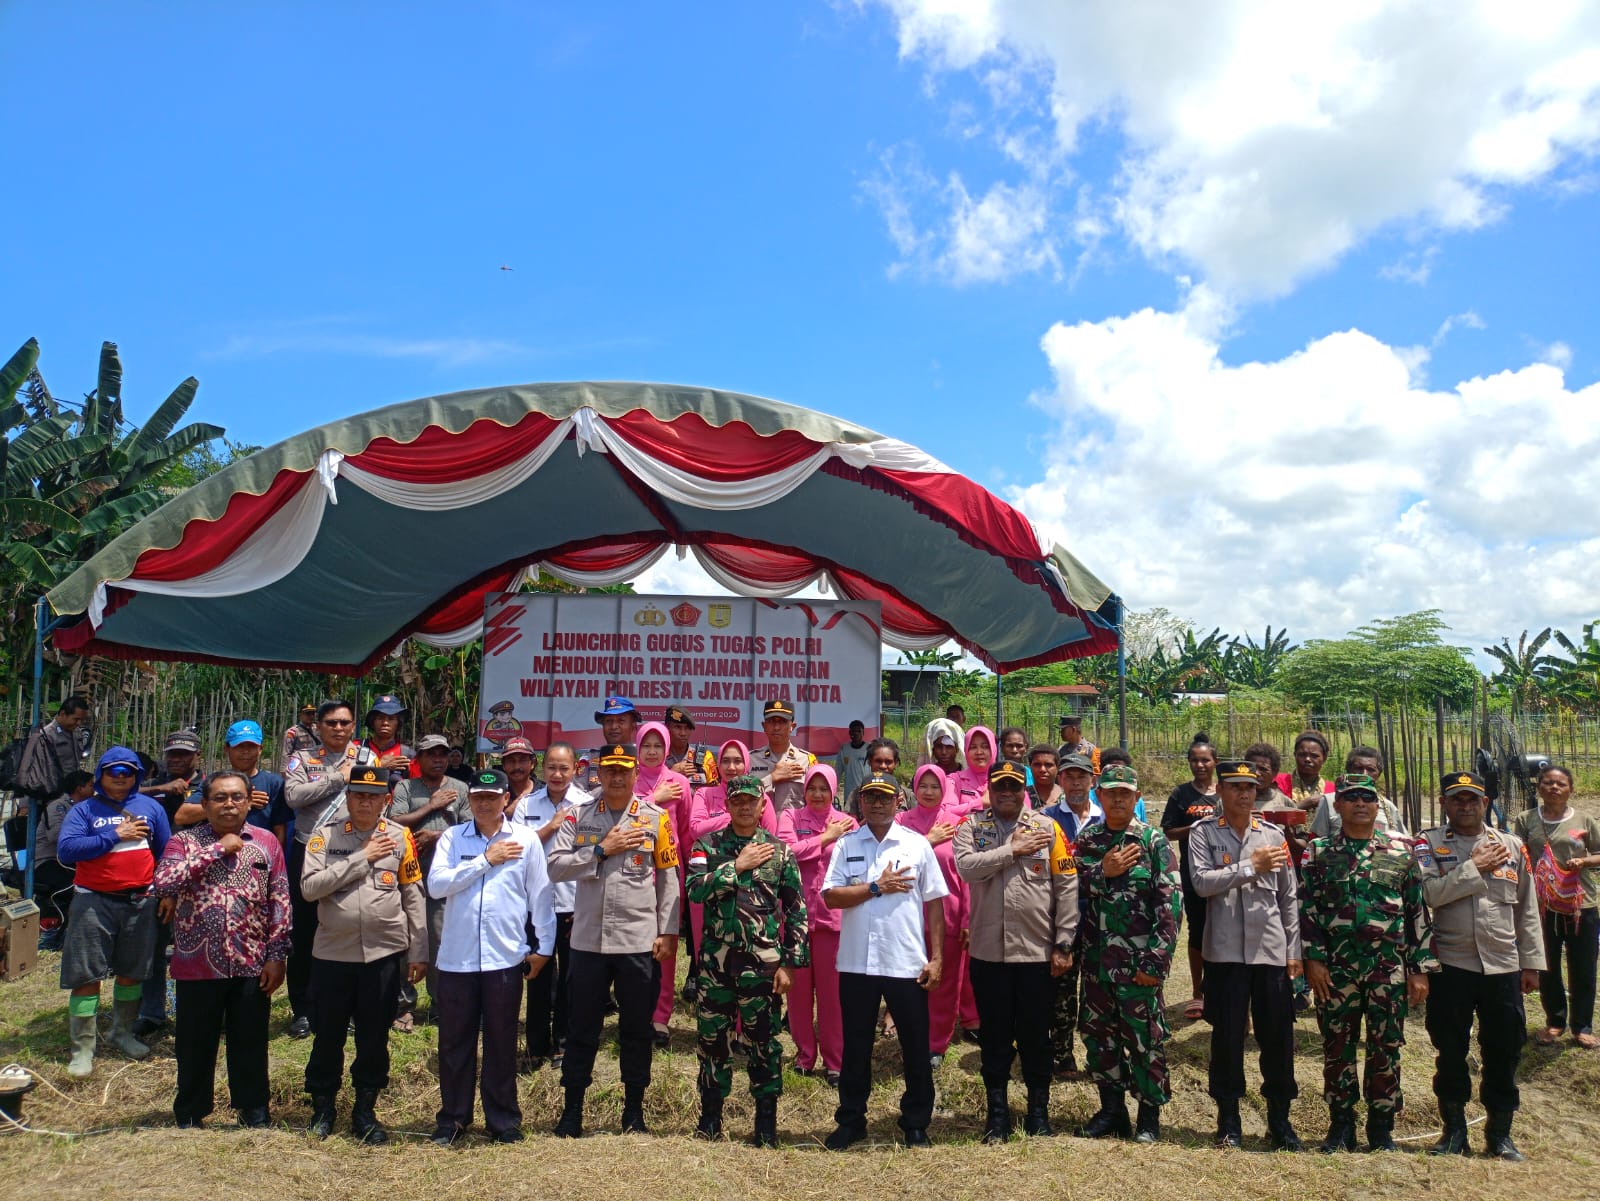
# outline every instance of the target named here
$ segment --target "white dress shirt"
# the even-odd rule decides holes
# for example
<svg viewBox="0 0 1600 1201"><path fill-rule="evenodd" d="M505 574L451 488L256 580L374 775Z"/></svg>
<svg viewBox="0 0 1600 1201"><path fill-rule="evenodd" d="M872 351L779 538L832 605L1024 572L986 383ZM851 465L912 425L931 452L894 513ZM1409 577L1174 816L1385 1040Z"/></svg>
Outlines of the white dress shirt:
<svg viewBox="0 0 1600 1201"><path fill-rule="evenodd" d="M900 824L892 824L880 842L866 824L836 840L821 889L873 883L890 867L913 870L913 886L909 892L882 895L842 911L837 971L898 978L916 978L927 964L923 903L945 897L949 890L930 843L922 835Z"/></svg>
<svg viewBox="0 0 1600 1201"><path fill-rule="evenodd" d="M513 820L533 827L536 831L549 823L555 815L557 806L550 798L547 787L542 786L521 799L514 810ZM557 914L569 914L574 911L577 886L576 879L552 883L554 908ZM562 804L573 806L593 799L588 792L572 784L565 793ZM541 849L548 854L548 843L541 843Z"/></svg>
<svg viewBox="0 0 1600 1201"><path fill-rule="evenodd" d="M535 828L507 820L491 840L480 834L475 821L470 819L442 832L427 880L428 894L446 902L443 929L436 965L440 971L478 972L502 970L520 964L530 951L525 934L526 920L532 919L540 953L553 954L556 938L552 888L542 853L534 853L540 842ZM485 855L490 843L513 839L523 847L521 858L491 865Z"/></svg>

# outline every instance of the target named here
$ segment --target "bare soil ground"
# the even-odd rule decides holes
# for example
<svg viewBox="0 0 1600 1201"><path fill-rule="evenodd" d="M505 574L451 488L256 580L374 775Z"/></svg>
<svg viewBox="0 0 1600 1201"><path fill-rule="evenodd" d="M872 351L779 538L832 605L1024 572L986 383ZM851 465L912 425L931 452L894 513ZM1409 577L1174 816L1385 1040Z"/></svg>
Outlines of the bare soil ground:
<svg viewBox="0 0 1600 1201"><path fill-rule="evenodd" d="M617 1135L621 1096L613 1041L603 1045L586 1117L589 1136L576 1143L547 1136L562 1095L550 1067L519 1077L528 1141L508 1148L475 1139L446 1151L425 1142L438 1101L432 1028L393 1036L394 1078L378 1112L395 1130L415 1133L380 1149L358 1146L345 1133L349 1091L342 1096L340 1132L324 1143L303 1135L308 1110L300 1085L309 1044L282 1036L288 1006L279 994L270 1049L275 1128L248 1132L236 1129L219 1072L218 1109L204 1131L177 1131L169 1114L175 1073L170 1035L158 1036L151 1060L138 1064L106 1052L88 1081L68 1079L65 1001L56 984L57 956L46 954L30 977L0 987L0 1062L24 1063L45 1081L24 1102L29 1124L88 1137L0 1134L0 1173L10 1197L65 1201L81 1198L282 1201L287 1198L536 1197L579 1193L592 1201L626 1197L662 1201L724 1197L843 1201L853 1198L1141 1198L1375 1198L1417 1193L1498 1201L1520 1195L1550 1200L1600 1197L1600 1056L1571 1045L1529 1048L1522 1067L1523 1107L1515 1133L1530 1162L1519 1166L1474 1158L1435 1161L1419 1153L1436 1132L1431 1050L1419 1014L1412 1017L1404 1071L1407 1107L1397 1132L1410 1154L1264 1154L1264 1110L1258 1097L1245 1105L1246 1150L1219 1152L1209 1146L1215 1113L1204 1087L1210 1027L1178 1016L1188 983L1170 985L1174 1102L1164 1110L1164 1142L1153 1147L1087 1142L1064 1133L1093 1112L1096 1094L1088 1084L1056 1084L1052 1112L1060 1136L986 1148L978 1142L983 1098L974 1046L956 1043L937 1076L940 1096L929 1151L909 1152L897 1144L898 1050L891 1039L879 1042L870 1147L841 1155L825 1153L819 1141L831 1129L835 1094L820 1080L787 1075L779 1119L785 1149L761 1152L736 1141L708 1144L689 1138L697 1116L693 1019L682 1005L674 1016L672 1048L657 1055L646 1113L653 1135ZM1324 1133L1327 1115L1320 1094L1320 1044L1313 1017L1301 1017L1297 1127L1308 1141ZM752 1109L738 1074L725 1125L734 1140L747 1135ZM1474 1146L1481 1148L1482 1110L1472 1105ZM1023 1101L1020 1082L1013 1085L1014 1109Z"/></svg>

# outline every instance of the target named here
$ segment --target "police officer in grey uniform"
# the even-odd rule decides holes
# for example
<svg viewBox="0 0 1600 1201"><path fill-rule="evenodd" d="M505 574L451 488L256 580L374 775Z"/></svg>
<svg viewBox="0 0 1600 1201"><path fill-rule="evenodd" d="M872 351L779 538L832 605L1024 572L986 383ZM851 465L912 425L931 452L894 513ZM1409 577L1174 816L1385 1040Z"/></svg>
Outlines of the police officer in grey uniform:
<svg viewBox="0 0 1600 1201"><path fill-rule="evenodd" d="M1446 825L1425 831L1415 846L1425 900L1432 911L1435 952L1442 966L1429 991L1425 1025L1437 1051L1434 1084L1444 1131L1428 1153L1470 1155L1464 1106L1471 1096L1467 1059L1474 1017L1478 1021L1482 1063L1480 1097L1488 1113L1485 1138L1487 1156L1515 1161L1524 1160L1511 1138L1511 1124L1521 1098L1514 1078L1527 1033L1523 994L1535 990L1546 961L1533 877L1525 847L1515 834L1485 826L1486 791L1483 780L1473 772L1446 773L1441 789Z"/></svg>
<svg viewBox="0 0 1600 1201"><path fill-rule="evenodd" d="M680 916L678 861L670 817L664 809L632 795L638 772L635 746L618 742L597 755L602 790L594 800L576 805L546 847L550 880L577 882L572 926L568 1041L561 1073L566 1103L554 1133L559 1137L581 1137L583 1097L591 1081L608 992L614 985L618 1009L620 1075L624 1088L622 1132L647 1133L641 1106L650 1077L653 1042L652 1016L659 991L660 964L675 959Z"/></svg>
<svg viewBox="0 0 1600 1201"><path fill-rule="evenodd" d="M970 888L969 969L980 1019L981 1071L988 1100L984 1143L1005 1142L1012 1130L1007 1090L1014 1053L1020 1059L1027 1095L1024 1132L1035 1137L1054 1134L1047 1117L1053 1064L1050 1027L1054 981L1071 967L1078 916L1078 881L1071 849L1059 825L1041 812L1025 808L1025 771L1020 763L1002 760L989 769L989 807L960 823L954 836L953 856L957 872Z"/></svg>
<svg viewBox="0 0 1600 1201"><path fill-rule="evenodd" d="M398 1008L400 984L420 981L428 967L428 941L422 872L410 832L382 816L388 800L390 770L374 765L354 767L346 784L345 808L307 841L301 893L319 906L311 975L314 1041L304 1084L313 1101L310 1133L323 1138L332 1132L347 1031L353 1019L357 1054L350 1071L356 1091L350 1126L359 1140L375 1146L388 1140L373 1111L377 1095L389 1082L388 1034Z"/></svg>
<svg viewBox="0 0 1600 1201"><path fill-rule="evenodd" d="M1244 1059L1247 1016L1253 1018L1267 1103L1269 1144L1273 1150L1299 1151L1302 1145L1289 1121L1290 1102L1299 1094L1294 1075L1294 1014L1291 980L1303 972L1296 873L1283 832L1254 812L1257 776L1248 760L1228 760L1218 764L1217 777L1221 814L1194 823L1188 841L1193 888L1207 903L1203 940L1205 1018L1212 1025L1208 1091L1218 1106L1217 1147L1240 1147L1242 1140L1239 1100L1245 1095Z"/></svg>

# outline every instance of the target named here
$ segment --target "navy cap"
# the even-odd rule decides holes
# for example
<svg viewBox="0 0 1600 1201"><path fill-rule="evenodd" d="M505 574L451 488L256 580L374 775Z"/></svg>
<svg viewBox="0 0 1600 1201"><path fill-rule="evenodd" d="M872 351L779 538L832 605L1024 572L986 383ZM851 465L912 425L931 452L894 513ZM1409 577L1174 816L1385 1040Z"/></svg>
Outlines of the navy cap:
<svg viewBox="0 0 1600 1201"><path fill-rule="evenodd" d="M368 719L374 714L398 716L407 712L407 707L395 696L391 694L383 694L376 698L367 712Z"/></svg>
<svg viewBox="0 0 1600 1201"><path fill-rule="evenodd" d="M503 793L509 790L509 781L505 773L497 769L487 769L473 774L468 786L468 794Z"/></svg>

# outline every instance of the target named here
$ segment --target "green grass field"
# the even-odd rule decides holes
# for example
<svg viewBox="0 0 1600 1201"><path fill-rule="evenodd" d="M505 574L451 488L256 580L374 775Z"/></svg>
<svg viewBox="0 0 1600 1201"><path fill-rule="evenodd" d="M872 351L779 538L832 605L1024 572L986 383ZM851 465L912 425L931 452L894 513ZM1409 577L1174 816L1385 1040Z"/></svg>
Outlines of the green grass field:
<svg viewBox="0 0 1600 1201"><path fill-rule="evenodd" d="M655 1201L726 1196L837 1201L859 1197L1269 1198L1369 1198L1422 1192L1461 1198L1600 1198L1600 1053L1530 1046L1522 1068L1524 1108L1515 1133L1529 1163L1431 1159L1419 1153L1436 1131L1430 1052L1420 1018L1412 1017L1404 1070L1408 1107L1397 1130L1410 1154L1270 1155L1263 1152L1264 1114L1259 1098L1245 1103L1246 1150L1221 1153L1209 1147L1215 1112L1204 1091L1209 1027L1176 1017L1170 1051L1176 1097L1164 1112L1165 1142L1153 1147L1087 1142L1064 1135L987 1148L978 1143L983 1098L974 1046L956 1044L939 1072L933 1150L911 1153L896 1145L898 1051L892 1040L880 1041L870 1147L837 1156L821 1150L820 1140L832 1127L833 1093L820 1080L788 1076L779 1115L784 1150L758 1151L735 1140L711 1145L689 1138L697 1113L692 1016L681 1007L674 1016L672 1048L657 1055L646 1111L652 1136L616 1136L621 1100L613 1042L603 1045L586 1117L589 1136L577 1143L548 1137L562 1096L551 1068L520 1077L528 1142L496 1147L476 1138L451 1151L405 1136L380 1149L358 1146L343 1133L350 1092L342 1095L340 1134L320 1143L301 1134L308 1111L299 1087L309 1044L281 1036L288 1006L279 994L270 1049L275 1129L247 1132L236 1129L219 1079L219 1108L205 1131L176 1131L169 1111L175 1072L169 1036L157 1037L153 1057L139 1064L105 1053L86 1082L68 1079L65 1006L55 979L57 957L47 954L28 978L0 986L0 1061L16 1061L38 1072L44 1082L25 1102L25 1118L35 1126L93 1136L0 1135L0 1165L13 1197L61 1201L79 1198L336 1198L340 1201L401 1196L532 1197L564 1191L589 1198L640 1197ZM420 1025L414 1033L393 1036L394 1082L379 1104L379 1115L396 1130L427 1134L438 1102L432 1028ZM1300 1020L1300 1098L1293 1113L1302 1137L1321 1137L1326 1123L1315 1022L1307 1015ZM1095 1108L1092 1086L1057 1084L1053 1092L1053 1121L1063 1133ZM725 1125L734 1140L748 1135L751 1105L737 1075Z"/></svg>

